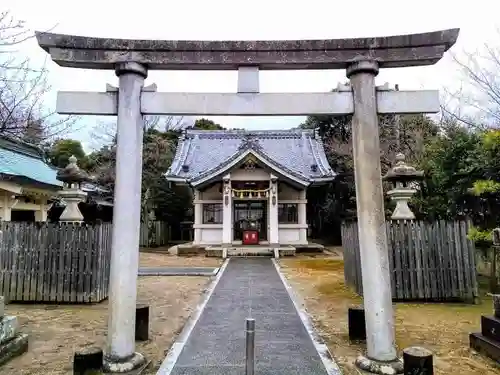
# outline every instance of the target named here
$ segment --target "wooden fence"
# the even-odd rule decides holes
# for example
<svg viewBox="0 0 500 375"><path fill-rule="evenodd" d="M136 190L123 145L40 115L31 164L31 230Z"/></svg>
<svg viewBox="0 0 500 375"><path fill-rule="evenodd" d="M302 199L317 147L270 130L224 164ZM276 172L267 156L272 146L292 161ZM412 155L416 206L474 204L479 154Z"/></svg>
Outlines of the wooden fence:
<svg viewBox="0 0 500 375"><path fill-rule="evenodd" d="M149 223L150 225L149 227L147 223L141 223L140 240L139 245L142 247L153 247L166 246L171 238L170 227L167 222L155 221Z"/></svg>
<svg viewBox="0 0 500 375"><path fill-rule="evenodd" d="M447 222L443 221L429 223L417 221L387 221L386 226L388 244L392 293L393 299L397 301L422 300L444 301L459 300L472 302L478 296L475 261L475 252L473 242L467 239L468 222L464 221ZM346 284L353 287L358 294L362 295L362 285L357 222L351 221L342 223L342 243L344 251L344 268Z"/></svg>
<svg viewBox="0 0 500 375"><path fill-rule="evenodd" d="M2 222L0 226L1 231L0 250L0 294L10 301L50 302L67 303L87 303L100 302L108 297L108 292L111 246L111 224L107 223L93 226L87 225L57 223L53 224L39 223L24 223Z"/></svg>

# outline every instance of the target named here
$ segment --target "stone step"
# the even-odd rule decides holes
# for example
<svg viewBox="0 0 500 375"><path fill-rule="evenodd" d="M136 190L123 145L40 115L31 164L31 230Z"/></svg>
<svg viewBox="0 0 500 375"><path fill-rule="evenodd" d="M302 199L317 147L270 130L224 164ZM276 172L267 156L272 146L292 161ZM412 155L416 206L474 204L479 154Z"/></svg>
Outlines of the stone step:
<svg viewBox="0 0 500 375"><path fill-rule="evenodd" d="M295 256L296 254L296 248L291 246L286 246L288 247L280 247L279 250L279 255L280 257L287 256Z"/></svg>
<svg viewBox="0 0 500 375"><path fill-rule="evenodd" d="M486 337L495 341L500 342L500 319L497 318L492 316L481 316L481 331L482 335Z"/></svg>
<svg viewBox="0 0 500 375"><path fill-rule="evenodd" d="M266 256L275 257L275 249L270 247L257 246L255 247L228 247L225 252L223 247L215 246L210 246L205 249L205 253L207 257L212 257L239 256ZM279 257L288 256L294 256L296 253L296 249L291 246L286 246L284 247L277 248L279 253Z"/></svg>
<svg viewBox="0 0 500 375"><path fill-rule="evenodd" d="M488 338L484 336L480 333L472 333L469 335L470 343L470 347L478 352L483 354L492 359L500 363L500 343Z"/></svg>
<svg viewBox="0 0 500 375"><path fill-rule="evenodd" d="M272 248L264 247L235 247L231 248L228 248L227 255L230 256L274 256L274 252Z"/></svg>
<svg viewBox="0 0 500 375"><path fill-rule="evenodd" d="M220 247L207 247L205 251L205 255L208 257L219 257L219 258L223 257L223 249Z"/></svg>

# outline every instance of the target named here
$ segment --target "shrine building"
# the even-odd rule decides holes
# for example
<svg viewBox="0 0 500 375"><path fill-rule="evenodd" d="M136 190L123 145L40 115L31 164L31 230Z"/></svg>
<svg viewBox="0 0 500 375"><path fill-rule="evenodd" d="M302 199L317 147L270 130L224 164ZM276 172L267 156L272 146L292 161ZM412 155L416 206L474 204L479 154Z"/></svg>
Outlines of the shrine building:
<svg viewBox="0 0 500 375"><path fill-rule="evenodd" d="M216 131L187 129L181 137L171 166L165 177L170 181L189 185L194 191L194 238L193 245L207 246L211 245L228 246L251 244L269 245L271 248L286 245L307 245L308 221L306 215L306 191L310 186L328 183L334 179L336 175L328 163L323 145L318 134L311 130L296 129L274 131L218 130ZM252 239L247 236L249 232L253 234Z"/></svg>
<svg viewBox="0 0 500 375"><path fill-rule="evenodd" d="M41 148L35 145L7 135L0 135L0 221L12 222L44 222L58 220L66 204L60 196L60 192L63 188L63 184L57 178L57 169L48 163ZM87 195L86 201L80 203L79 208L85 217L105 221L111 221L113 204L111 195L109 190L90 182L82 184L82 189Z"/></svg>

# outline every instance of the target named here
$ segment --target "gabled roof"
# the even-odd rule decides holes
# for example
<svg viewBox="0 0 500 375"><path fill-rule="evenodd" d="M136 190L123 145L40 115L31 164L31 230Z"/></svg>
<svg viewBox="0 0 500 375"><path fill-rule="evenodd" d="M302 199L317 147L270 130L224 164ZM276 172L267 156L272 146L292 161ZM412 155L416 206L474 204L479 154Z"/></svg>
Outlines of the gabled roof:
<svg viewBox="0 0 500 375"><path fill-rule="evenodd" d="M53 189L62 187L62 183L56 179L57 171L46 163L43 158L43 154L39 148L33 145L7 137L3 136L0 139L0 175L4 178L15 178L29 183L40 184Z"/></svg>
<svg viewBox="0 0 500 375"><path fill-rule="evenodd" d="M251 131L241 130L226 130L208 131L187 129L180 139L173 162L166 174L167 179L174 181L185 181L194 186L198 186L207 182L238 165L248 154L252 154L261 162L282 176L304 186L311 184L333 180L336 174L332 170L327 160L322 142L319 137L314 131L298 129L274 131L268 130Z"/></svg>

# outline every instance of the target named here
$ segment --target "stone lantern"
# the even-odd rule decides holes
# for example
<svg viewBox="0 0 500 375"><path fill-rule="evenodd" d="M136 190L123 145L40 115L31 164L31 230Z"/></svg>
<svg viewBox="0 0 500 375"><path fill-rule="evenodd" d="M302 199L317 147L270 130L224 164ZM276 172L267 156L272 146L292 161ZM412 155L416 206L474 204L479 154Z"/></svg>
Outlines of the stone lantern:
<svg viewBox="0 0 500 375"><path fill-rule="evenodd" d="M413 167L406 164L404 154L398 153L396 156L396 164L387 173L383 178L386 181L393 182L393 189L387 192L387 195L397 203L391 217L392 220L411 220L415 219L415 216L409 207L408 202L417 191L411 185L412 182L416 182L422 180L424 175L423 171L418 171Z"/></svg>
<svg viewBox="0 0 500 375"><path fill-rule="evenodd" d="M66 204L65 208L59 219L62 222L83 222L83 216L78 207L78 203L85 201L88 194L81 190L81 182L90 181L90 179L86 172L80 169L77 164L77 159L74 155L69 158L69 164L63 169L58 172L56 178L63 183L63 190L59 191L59 196L63 199Z"/></svg>

